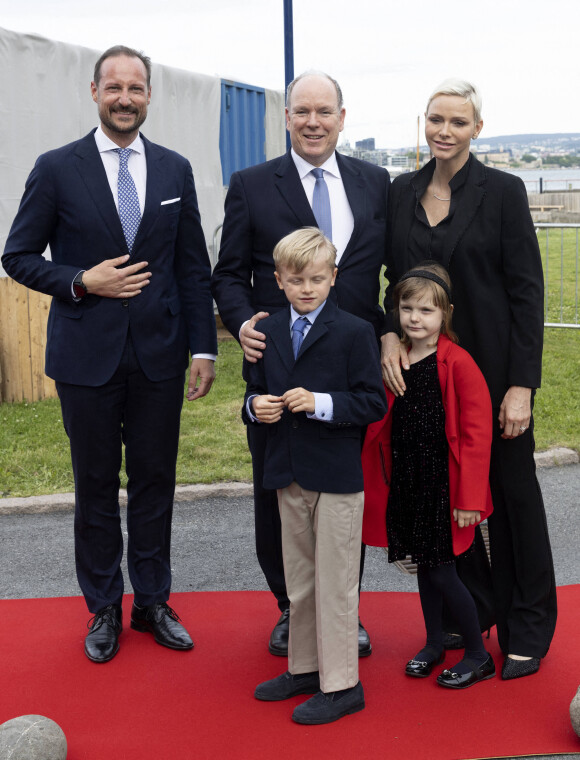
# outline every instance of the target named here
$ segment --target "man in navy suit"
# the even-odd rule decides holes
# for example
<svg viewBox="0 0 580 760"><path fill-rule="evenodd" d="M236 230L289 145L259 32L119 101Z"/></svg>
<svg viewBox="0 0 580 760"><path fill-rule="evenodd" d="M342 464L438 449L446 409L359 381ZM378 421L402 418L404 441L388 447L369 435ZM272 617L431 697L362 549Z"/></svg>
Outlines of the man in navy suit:
<svg viewBox="0 0 580 760"><path fill-rule="evenodd" d="M272 252L279 239L299 228L318 224L312 208L315 182L312 170L321 167L330 199L332 222L332 241L337 249L337 279L331 295L342 309L364 319L373 325L377 339L386 331L383 312L379 305L379 273L385 259L386 235L386 212L389 175L385 169L336 153L336 146L346 118L341 91L337 82L324 73L306 73L296 78L287 88L286 121L292 144L291 150L283 156L232 175L226 201L220 255L212 279L212 291L225 326L240 342L248 362L255 363L267 346L258 321L286 306L284 296L276 285ZM258 560L282 614L270 637L269 648L273 654L285 656L288 649L288 606L281 549L280 524L276 491L263 488L263 468L265 437L263 426L249 426L248 438L253 464L256 542ZM359 655L371 654L371 644L367 633L361 624L359 631Z"/></svg>
<svg viewBox="0 0 580 760"><path fill-rule="evenodd" d="M192 357L187 399L204 397L212 386L217 343L210 287L210 267L200 220L191 166L185 158L144 138L139 132L151 98L151 60L131 48L117 46L106 51L97 62L90 91L98 107L100 126L83 139L41 155L31 173L1 261L7 273L21 284L53 296L47 330L46 373L55 380L70 446L75 482L75 553L78 579L92 617L84 653L94 662L106 662L117 654L122 623L123 578L120 566L123 549L118 493L122 448L125 444L127 487L128 570L134 593L130 627L152 633L159 644L178 650L190 650L194 643L168 603L171 582L170 538L180 417L189 352ZM49 244L52 260L42 257Z"/></svg>
<svg viewBox="0 0 580 760"><path fill-rule="evenodd" d="M318 228L308 227L285 236L274 249L277 282L291 305L264 320L262 326L268 346L261 361L247 366L248 386L243 414L250 426L265 427L267 440L264 470L264 487L277 490L282 527L283 556L290 606L290 636L287 673L258 685L254 696L264 701L277 701L312 692L315 696L295 709L292 719L303 724L329 723L365 707L363 688L358 677L358 590L364 496L360 444L362 431L367 424L382 419L387 409L374 333L370 324L337 308L329 296L337 274L335 263L336 249Z"/></svg>

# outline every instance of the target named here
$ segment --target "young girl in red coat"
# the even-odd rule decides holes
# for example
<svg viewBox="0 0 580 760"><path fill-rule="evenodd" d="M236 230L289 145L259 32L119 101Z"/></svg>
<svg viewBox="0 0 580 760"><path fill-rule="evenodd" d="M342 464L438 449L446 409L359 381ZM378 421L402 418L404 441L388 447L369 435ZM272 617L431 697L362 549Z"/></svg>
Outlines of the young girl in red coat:
<svg viewBox="0 0 580 760"><path fill-rule="evenodd" d="M465 644L464 658L436 678L440 685L458 690L495 676L495 663L484 647L474 601L456 572L455 557L471 549L475 525L489 515L492 509L488 479L492 430L492 413L490 397L484 378L470 355L456 344L457 339L451 328L451 285L446 269L434 262L425 262L401 277L394 294L403 340L408 347L410 367L404 374L406 389L404 395L396 397L388 390L389 412L382 421L369 426L363 450L363 465L365 481L365 503L363 525L363 543L389 547L389 563L409 557L417 564L419 593L426 629L426 644L406 665L405 671L408 676L425 677L445 658L442 628L442 609L444 600L459 625Z"/></svg>

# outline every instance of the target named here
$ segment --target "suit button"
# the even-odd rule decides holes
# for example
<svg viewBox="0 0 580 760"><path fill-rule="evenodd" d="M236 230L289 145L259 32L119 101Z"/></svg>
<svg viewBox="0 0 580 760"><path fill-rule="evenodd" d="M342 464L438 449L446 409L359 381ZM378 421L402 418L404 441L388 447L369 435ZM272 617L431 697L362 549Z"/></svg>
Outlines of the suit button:
<svg viewBox="0 0 580 760"><path fill-rule="evenodd" d="M297 420L293 420L292 425L293 429L297 429L299 426L299 422Z"/></svg>
<svg viewBox="0 0 580 760"><path fill-rule="evenodd" d="M129 300L127 299L123 299L122 302L122 306L124 307L128 307L129 303Z"/></svg>

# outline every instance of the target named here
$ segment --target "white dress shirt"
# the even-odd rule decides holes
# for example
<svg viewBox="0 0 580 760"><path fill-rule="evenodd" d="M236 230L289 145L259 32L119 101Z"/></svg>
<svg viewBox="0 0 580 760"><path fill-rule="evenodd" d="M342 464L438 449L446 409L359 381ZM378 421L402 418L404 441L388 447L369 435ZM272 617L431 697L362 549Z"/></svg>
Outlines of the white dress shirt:
<svg viewBox="0 0 580 760"><path fill-rule="evenodd" d="M324 179L328 188L331 208L332 224L332 241L337 250L336 264L338 265L352 235L354 227L354 218L345 192L336 157L337 153L333 152L329 159L321 167L324 172ZM309 203L312 208L314 190L316 179L311 172L314 167L295 152L292 147L291 155L298 172Z"/></svg>

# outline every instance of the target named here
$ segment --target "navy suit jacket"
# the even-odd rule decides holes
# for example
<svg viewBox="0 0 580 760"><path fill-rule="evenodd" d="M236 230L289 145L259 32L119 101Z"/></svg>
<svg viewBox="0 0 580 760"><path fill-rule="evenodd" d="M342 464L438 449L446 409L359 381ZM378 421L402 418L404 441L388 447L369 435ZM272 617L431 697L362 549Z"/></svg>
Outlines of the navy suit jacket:
<svg viewBox="0 0 580 760"><path fill-rule="evenodd" d="M304 226L318 226L290 152L278 158L233 174L225 202L225 213L219 259L212 276L212 291L224 324L237 340L241 325L259 311L275 312L285 307L287 300L274 279L273 249L282 237ZM385 332L384 314L379 303L379 285L380 271L386 257L386 222L389 175L386 169L336 153L344 188L354 217L353 233L338 265L338 274L333 293L340 308L372 323L377 337Z"/></svg>
<svg viewBox="0 0 580 760"><path fill-rule="evenodd" d="M267 350L257 364L247 364L248 386L245 401L252 395L269 393L278 396L295 387L302 387L309 391L330 393L333 403L333 422L327 423L311 419L303 412L293 414L286 408L279 422L266 425L267 435L264 487L268 489L284 488L294 480L304 489L333 493L355 493L364 489L361 460L361 436L363 428L371 422L382 419L387 409L387 405L373 330L368 323L337 308L329 298L304 339L298 357L294 359L290 334L290 312L288 307L260 322L260 328L266 334ZM248 421L244 402L243 418Z"/></svg>
<svg viewBox="0 0 580 760"><path fill-rule="evenodd" d="M42 155L29 176L20 207L7 240L2 262L7 274L28 287L53 296L47 330L46 373L57 381L98 387L109 380L119 364L129 328L141 367L150 380L157 381L179 376L188 363L188 349L192 353L217 353L215 321L210 290L210 266L200 220L191 166L183 156L144 139L147 166L147 178L145 207L129 264L147 260L152 279L139 296L124 300L88 295L77 303L73 300L70 284L79 270L90 268L103 261L128 253L122 227L93 132L82 139ZM42 256L49 244L52 262Z"/></svg>

